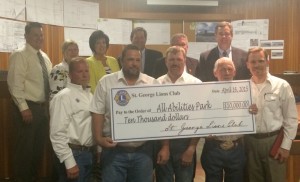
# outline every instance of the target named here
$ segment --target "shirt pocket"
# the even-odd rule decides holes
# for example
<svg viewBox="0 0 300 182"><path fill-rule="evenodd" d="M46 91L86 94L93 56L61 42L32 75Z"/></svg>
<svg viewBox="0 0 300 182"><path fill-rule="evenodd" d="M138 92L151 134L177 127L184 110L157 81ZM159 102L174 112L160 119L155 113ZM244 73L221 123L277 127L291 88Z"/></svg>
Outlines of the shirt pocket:
<svg viewBox="0 0 300 182"><path fill-rule="evenodd" d="M265 93L264 98L265 108L271 112L276 112L277 109L280 108L279 96L277 94L271 93Z"/></svg>

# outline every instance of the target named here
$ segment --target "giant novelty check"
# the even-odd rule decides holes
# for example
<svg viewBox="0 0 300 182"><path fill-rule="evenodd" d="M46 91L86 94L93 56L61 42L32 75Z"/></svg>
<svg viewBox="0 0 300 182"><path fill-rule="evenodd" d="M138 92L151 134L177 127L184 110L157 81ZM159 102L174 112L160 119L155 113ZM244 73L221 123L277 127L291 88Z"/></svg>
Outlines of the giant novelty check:
<svg viewBox="0 0 300 182"><path fill-rule="evenodd" d="M180 138L207 136L208 135L223 135L240 134L255 133L255 125L254 116L249 113L248 109L251 104L251 94L250 81L243 80L241 81L219 82L210 82L198 84L174 85L162 85L140 86L116 88L111 89L111 120L112 140L119 142Z"/></svg>

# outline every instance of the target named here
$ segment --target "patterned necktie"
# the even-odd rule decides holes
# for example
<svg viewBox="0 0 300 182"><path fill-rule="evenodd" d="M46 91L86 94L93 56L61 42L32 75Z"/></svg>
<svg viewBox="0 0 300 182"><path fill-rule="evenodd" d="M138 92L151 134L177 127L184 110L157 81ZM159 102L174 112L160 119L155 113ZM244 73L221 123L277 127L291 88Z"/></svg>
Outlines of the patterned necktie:
<svg viewBox="0 0 300 182"><path fill-rule="evenodd" d="M223 51L222 55L224 56L222 57L228 57L228 55L226 51Z"/></svg>
<svg viewBox="0 0 300 182"><path fill-rule="evenodd" d="M46 66L45 61L41 53L39 51L37 54L40 61L41 66L42 68L43 78L44 84L44 88L46 100L50 99L49 98L49 94L50 90L49 81L48 72Z"/></svg>

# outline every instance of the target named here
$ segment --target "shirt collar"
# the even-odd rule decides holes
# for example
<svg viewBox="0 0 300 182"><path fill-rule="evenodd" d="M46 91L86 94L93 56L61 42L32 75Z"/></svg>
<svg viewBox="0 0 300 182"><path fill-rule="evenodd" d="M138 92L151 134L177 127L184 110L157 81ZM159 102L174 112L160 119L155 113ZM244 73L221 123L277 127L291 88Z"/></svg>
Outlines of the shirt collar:
<svg viewBox="0 0 300 182"><path fill-rule="evenodd" d="M231 46L226 50L222 50L218 45L219 55L221 56L224 51L228 52L227 53L227 55L230 55L232 50Z"/></svg>
<svg viewBox="0 0 300 182"><path fill-rule="evenodd" d="M274 77L269 73L268 72L266 78L265 82L270 84L273 85L274 84L273 81L272 77ZM251 82L253 82L254 83L252 79L251 78Z"/></svg>
<svg viewBox="0 0 300 182"><path fill-rule="evenodd" d="M175 83L179 81L183 83L185 82L186 75L189 74L185 71L184 70L182 74L175 82ZM166 81L172 83L171 79L167 73L166 76Z"/></svg>
<svg viewBox="0 0 300 182"><path fill-rule="evenodd" d="M138 85L138 83L147 83L146 77L145 79L143 72L142 74L140 71L139 77L136 82L135 85ZM122 81L126 83L127 84L126 80L124 76L123 70L119 70L121 71L118 71L117 76L118 81Z"/></svg>
<svg viewBox="0 0 300 182"><path fill-rule="evenodd" d="M31 44L26 43L26 49L27 49L31 52L35 54L38 54L36 53L41 52L42 54L42 51L38 50L37 50L30 45Z"/></svg>
<svg viewBox="0 0 300 182"><path fill-rule="evenodd" d="M68 88L72 88L85 92L90 92L90 88L89 87L84 90L81 85L74 84L70 82L68 82L67 85Z"/></svg>

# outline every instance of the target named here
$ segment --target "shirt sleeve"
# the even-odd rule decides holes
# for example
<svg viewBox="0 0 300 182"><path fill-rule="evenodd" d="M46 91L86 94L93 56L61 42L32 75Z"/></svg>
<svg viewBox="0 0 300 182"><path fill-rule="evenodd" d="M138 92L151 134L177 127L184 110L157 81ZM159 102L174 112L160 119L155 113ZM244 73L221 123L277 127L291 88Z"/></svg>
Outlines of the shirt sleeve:
<svg viewBox="0 0 300 182"><path fill-rule="evenodd" d="M94 93L92 101L91 100L90 110L92 113L101 114L105 114L105 104L106 106L105 100L107 96L107 93L105 89L104 89L106 82L105 84L105 80L101 79L97 85L96 90L95 88L95 93Z"/></svg>
<svg viewBox="0 0 300 182"><path fill-rule="evenodd" d="M9 87L9 90L11 94L13 100L18 107L20 111L24 111L24 110L28 109L28 106L25 99L25 84L26 74L28 67L28 66L25 59L20 52L15 52L10 56L9 61L9 65L7 82Z"/></svg>
<svg viewBox="0 0 300 182"><path fill-rule="evenodd" d="M60 162L64 162L67 169L68 169L76 165L76 163L72 153L72 151L68 145L69 140L68 133L68 128L70 124L71 120L71 108L70 110L71 103L70 103L65 95L58 95L54 97L50 103L50 139L52 143L53 148L56 154L60 161Z"/></svg>
<svg viewBox="0 0 300 182"><path fill-rule="evenodd" d="M298 126L297 117L298 117L296 105L295 100L292 89L291 88L289 85L285 85L287 86L284 86L283 96L282 103L282 111L284 122L283 120L284 133L284 137L282 142L281 147L282 148L289 150L290 150L292 143L292 142L296 135Z"/></svg>
<svg viewBox="0 0 300 182"><path fill-rule="evenodd" d="M51 71L49 79L50 89L50 101L54 96L56 94L66 86L65 83L66 78L67 80L67 72L64 70L57 68L59 67L54 67Z"/></svg>

